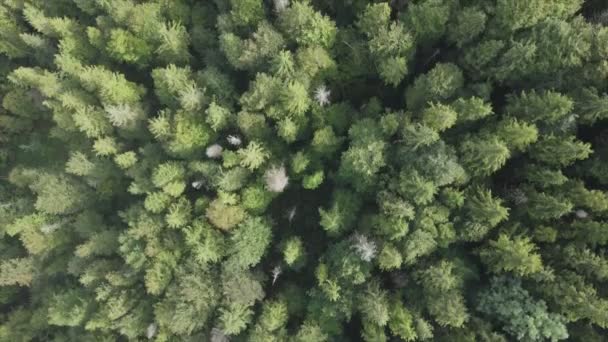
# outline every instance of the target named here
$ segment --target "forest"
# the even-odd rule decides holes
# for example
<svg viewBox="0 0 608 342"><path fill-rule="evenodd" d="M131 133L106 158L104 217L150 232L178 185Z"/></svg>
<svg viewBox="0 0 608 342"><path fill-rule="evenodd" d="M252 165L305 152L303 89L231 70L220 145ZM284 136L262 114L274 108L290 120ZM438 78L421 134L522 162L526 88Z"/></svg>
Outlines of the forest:
<svg viewBox="0 0 608 342"><path fill-rule="evenodd" d="M0 342L111 342L116 341L199 342L409 342L608 341L608 1L599 0L0 0Z"/></svg>

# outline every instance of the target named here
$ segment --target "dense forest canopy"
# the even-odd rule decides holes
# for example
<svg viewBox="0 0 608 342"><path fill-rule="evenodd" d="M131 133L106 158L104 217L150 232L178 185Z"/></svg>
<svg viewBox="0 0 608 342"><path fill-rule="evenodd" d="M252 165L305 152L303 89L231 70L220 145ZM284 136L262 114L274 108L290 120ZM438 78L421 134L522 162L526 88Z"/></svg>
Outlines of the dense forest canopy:
<svg viewBox="0 0 608 342"><path fill-rule="evenodd" d="M605 0L0 0L0 341L250 341L254 342L439 341L607 341L608 335L608 5Z"/></svg>

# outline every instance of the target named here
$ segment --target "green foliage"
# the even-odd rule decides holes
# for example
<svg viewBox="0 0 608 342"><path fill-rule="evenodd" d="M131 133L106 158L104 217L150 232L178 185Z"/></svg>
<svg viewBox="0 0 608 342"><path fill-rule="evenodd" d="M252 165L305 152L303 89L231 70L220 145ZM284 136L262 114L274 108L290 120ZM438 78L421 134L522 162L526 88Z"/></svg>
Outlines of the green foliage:
<svg viewBox="0 0 608 342"><path fill-rule="evenodd" d="M537 251L537 247L526 237L517 236L513 238L508 237L507 235L501 234L497 240L490 240L488 246L479 251L483 262L487 264L492 272L496 273L505 272L513 272L518 275L523 276L530 275L542 271L543 267L541 258Z"/></svg>
<svg viewBox="0 0 608 342"><path fill-rule="evenodd" d="M424 270L420 272L418 276L419 282L422 286L428 302L427 307L430 313L438 324L442 326L461 327L470 318L466 308L463 297L460 291L462 285L461 281L454 273L454 264L445 260Z"/></svg>
<svg viewBox="0 0 608 342"><path fill-rule="evenodd" d="M145 209L153 213L160 213L167 208L171 200L171 196L166 193L162 192L155 192L147 195L144 203Z"/></svg>
<svg viewBox="0 0 608 342"><path fill-rule="evenodd" d="M317 324L309 322L305 322L300 328L295 338L295 341L300 342L325 342L328 340L328 336L321 330Z"/></svg>
<svg viewBox="0 0 608 342"><path fill-rule="evenodd" d="M480 189L476 189L469 198L464 207L468 214L469 219L463 223L463 229L461 233L462 238L467 241L480 241L487 235L490 230L509 217L509 209L502 206L503 202L499 199L493 198L491 193Z"/></svg>
<svg viewBox="0 0 608 342"><path fill-rule="evenodd" d="M413 29L416 34L417 41L423 42L426 44L431 44L445 33L450 14L450 6L448 1L438 0L431 0L412 4L402 19Z"/></svg>
<svg viewBox="0 0 608 342"><path fill-rule="evenodd" d="M279 17L279 26L285 33L289 39L301 45L307 46L310 45L319 45L323 47L331 47L334 42L337 30L335 24L331 19L317 11L306 1L296 1L291 4L291 6L282 12Z"/></svg>
<svg viewBox="0 0 608 342"><path fill-rule="evenodd" d="M263 212L271 202L273 198L272 194L261 186L252 186L247 188L243 190L242 198L243 206L247 209L253 212Z"/></svg>
<svg viewBox="0 0 608 342"><path fill-rule="evenodd" d="M449 128L455 124L457 117L457 113L450 107L445 105L434 103L430 103L430 106L425 109L422 113L422 120L423 124L439 132L443 131Z"/></svg>
<svg viewBox="0 0 608 342"><path fill-rule="evenodd" d="M463 86L464 82L462 71L454 64L448 63L446 64L438 64L427 73L416 78L412 86L408 87L406 93L406 100L408 109L413 110L418 110L429 102L434 101L442 101L447 100L454 96L459 89Z"/></svg>
<svg viewBox="0 0 608 342"><path fill-rule="evenodd" d="M230 124L233 119L231 114L229 110L213 102L208 106L210 107L206 111L207 116L206 121L213 130L217 132L226 128Z"/></svg>
<svg viewBox="0 0 608 342"><path fill-rule="evenodd" d="M268 59L275 56L284 47L284 40L280 33L274 30L272 26L263 21L250 39L242 41L235 35L231 33L222 34L220 44L231 64L238 69L252 69L258 67L267 63Z"/></svg>
<svg viewBox="0 0 608 342"><path fill-rule="evenodd" d="M191 217L191 213L192 209L189 201L185 200L184 198L180 198L177 202L173 203L169 206L168 211L165 218L167 225L171 228L177 228L182 227L188 224Z"/></svg>
<svg viewBox="0 0 608 342"><path fill-rule="evenodd" d="M249 171L241 167L236 167L221 173L221 178L217 182L217 187L224 191L236 191L244 186L250 174ZM245 204L245 199L243 201Z"/></svg>
<svg viewBox="0 0 608 342"><path fill-rule="evenodd" d="M486 176L491 174L500 169L506 162L510 156L510 152L506 144L495 136L494 138L471 138L464 141L460 146L462 163L474 176Z"/></svg>
<svg viewBox="0 0 608 342"><path fill-rule="evenodd" d="M302 185L304 189L308 189L310 190L318 188L323 182L324 178L324 172L321 170L309 175L307 175L304 177Z"/></svg>
<svg viewBox="0 0 608 342"><path fill-rule="evenodd" d="M310 105L310 99L308 98L307 89L302 83L294 81L288 84L282 91L280 95L281 101L286 111L291 114L295 116L299 116L303 115L308 109Z"/></svg>
<svg viewBox="0 0 608 342"><path fill-rule="evenodd" d="M188 335L206 325L219 301L220 297L220 290L217 286L212 277L213 274L206 270L193 268L187 269L181 269L176 279L168 288L166 297L155 305L154 312L155 317L161 328L178 335Z"/></svg>
<svg viewBox="0 0 608 342"><path fill-rule="evenodd" d="M121 62L137 64L143 66L147 64L151 54L152 54L152 48L146 41L135 36L128 31L121 29L115 29L110 32L110 37L107 45L107 49L110 55L111 56Z"/></svg>
<svg viewBox="0 0 608 342"><path fill-rule="evenodd" d="M552 165L561 166L567 166L578 160L586 159L592 152L591 146L587 143L576 141L575 137L571 136L567 137L562 137L550 136L541 140L536 144L531 152L532 157L536 160Z"/></svg>
<svg viewBox="0 0 608 342"><path fill-rule="evenodd" d="M547 91L539 93L533 91L528 93L524 92L516 96L512 96L508 97L508 103L505 109L509 114L531 122L542 121L554 122L566 116L573 108L574 103L570 98L554 91Z"/></svg>
<svg viewBox="0 0 608 342"><path fill-rule="evenodd" d="M497 130L497 134L506 144L510 150L523 150L531 144L536 142L538 138L538 130L534 125L525 123L518 122L516 119L508 119L500 122Z"/></svg>
<svg viewBox="0 0 608 342"><path fill-rule="evenodd" d="M543 288L544 294L550 298L553 305L555 305L563 316L570 321L582 318L586 318L595 324L601 327L606 327L608 323L608 318L605 311L608 306L608 301L598 295L594 287L586 283L583 277L568 270L565 270L556 277L555 281L549 284Z"/></svg>
<svg viewBox="0 0 608 342"><path fill-rule="evenodd" d="M539 219L547 219L558 218L570 212L573 208L573 204L565 198L552 196L545 193L533 193L530 197L530 203L527 209L529 215L534 218Z"/></svg>
<svg viewBox="0 0 608 342"><path fill-rule="evenodd" d="M303 243L301 238L297 237L293 237L286 241L282 249L283 259L288 266L293 267L297 267L303 263L305 256L305 251Z"/></svg>
<svg viewBox="0 0 608 342"><path fill-rule="evenodd" d="M69 214L77 212L85 207L91 196L91 191L86 186L74 179L67 176L42 173L38 175L29 186L32 191L37 194L37 198L35 204L36 209L49 214Z"/></svg>
<svg viewBox="0 0 608 342"><path fill-rule="evenodd" d="M328 209L319 208L320 220L320 224L329 234L334 235L340 234L351 228L356 220L355 214L358 210L361 204L355 193L345 190L338 190L334 193L331 207Z"/></svg>
<svg viewBox="0 0 608 342"><path fill-rule="evenodd" d="M30 285L35 275L34 272L34 266L32 258L14 258L12 259L4 259L0 265L0 285L3 286L11 285L26 286Z"/></svg>
<svg viewBox="0 0 608 342"><path fill-rule="evenodd" d="M389 304L387 294L380 289L378 283L372 283L367 286L365 290L360 296L358 301L363 319L367 322L381 327L387 325L389 318Z"/></svg>
<svg viewBox="0 0 608 342"><path fill-rule="evenodd" d="M438 141L439 139L439 135L436 131L431 128L418 123L419 124L412 124L406 123L401 134L404 138L404 143L409 147L415 150L419 149L421 147L428 146Z"/></svg>
<svg viewBox="0 0 608 342"><path fill-rule="evenodd" d="M358 192L365 192L375 185L376 181L376 175L386 163L385 156L386 143L381 140L381 128L375 123L370 120L365 119L355 123L348 132L351 138L351 146L342 155L340 166L338 173L338 177L352 184Z"/></svg>
<svg viewBox="0 0 608 342"><path fill-rule="evenodd" d="M1 24L0 33L2 37L2 44L0 44L0 51L10 58L17 58L25 56L27 53L27 47L20 34L22 29L21 24L17 19L18 18L12 10L8 7L2 6L0 9L0 20Z"/></svg>
<svg viewBox="0 0 608 342"><path fill-rule="evenodd" d="M396 87L408 73L408 61L413 53L414 44L413 37L401 23L390 21L391 9L387 3L379 3L368 6L359 18L358 25L360 30L366 35L369 40L369 51L376 60L378 72L380 76L385 83Z"/></svg>
<svg viewBox="0 0 608 342"><path fill-rule="evenodd" d="M599 94L596 88L586 88L581 91L579 99L578 98L574 106L584 122L593 123L606 117L608 113L605 108L608 101L608 96Z"/></svg>
<svg viewBox="0 0 608 342"><path fill-rule="evenodd" d="M479 295L479 303L477 309L484 314L494 317L504 324L504 330L519 340L539 341L549 339L553 341L565 339L569 337L564 318L561 315L549 312L544 301L535 299L523 288L519 280L502 277L492 279L490 288Z"/></svg>
<svg viewBox="0 0 608 342"><path fill-rule="evenodd" d="M492 227L496 226L499 223L507 219L509 211L508 208L503 207L500 199L493 198L491 192L477 189L473 196L469 197L469 200L464 204L472 220L488 223Z"/></svg>
<svg viewBox="0 0 608 342"><path fill-rule="evenodd" d="M459 11L454 20L453 24L447 32L447 36L449 40L455 43L460 47L461 47L475 39L484 31L487 20L487 16L485 12L479 8L475 7L467 7Z"/></svg>
<svg viewBox="0 0 608 342"><path fill-rule="evenodd" d="M48 310L49 324L61 326L69 326L74 327L80 325L86 317L89 310L88 304L84 299L85 295L82 291L74 290L70 290L56 295L52 297L51 304Z"/></svg>
<svg viewBox="0 0 608 342"><path fill-rule="evenodd" d="M115 163L121 168L123 169L127 169L133 166L137 163L137 157L134 151L129 151L123 153L117 154L114 158Z"/></svg>
<svg viewBox="0 0 608 342"><path fill-rule="evenodd" d="M225 253L226 243L222 234L207 223L201 219L196 219L191 226L184 228L185 243L189 248L196 261L201 263L218 262Z"/></svg>
<svg viewBox="0 0 608 342"><path fill-rule="evenodd" d="M457 112L459 121L474 121L488 116L493 113L492 107L489 103L485 103L483 99L476 97L472 97L470 98L460 98L453 102L452 106L455 110Z"/></svg>
<svg viewBox="0 0 608 342"><path fill-rule="evenodd" d="M156 51L160 60L166 63L184 64L189 60L190 56L188 48L190 38L186 29L184 26L178 23L166 23L161 26L158 33L160 36L160 43Z"/></svg>
<svg viewBox="0 0 608 342"><path fill-rule="evenodd" d="M272 237L272 233L270 225L259 218L249 218L241 223L231 237L232 243L232 250L229 251L230 255L227 262L230 267L237 268L243 268L255 265L260 261L270 243Z"/></svg>
<svg viewBox="0 0 608 342"><path fill-rule="evenodd" d="M421 177L418 172L415 171L411 173L403 172L399 174L399 192L403 195L405 199L413 202L417 204L427 204L432 201L437 190L436 186L432 182Z"/></svg>
<svg viewBox="0 0 608 342"><path fill-rule="evenodd" d="M412 315L404 305L401 301L397 300L391 303L390 319L388 324L391 331L393 335L397 336L406 341L413 341L418 338L414 324Z"/></svg>
<svg viewBox="0 0 608 342"><path fill-rule="evenodd" d="M157 188L161 188L164 192L174 197L178 197L185 190L185 182L182 180L185 176L185 170L182 164L175 162L168 162L160 165L155 169L152 175L152 182Z"/></svg>
<svg viewBox="0 0 608 342"><path fill-rule="evenodd" d="M223 308L220 308L220 323L224 332L229 335L235 335L244 330L251 319L253 312L250 308L242 305L233 305L227 309Z"/></svg>
<svg viewBox="0 0 608 342"><path fill-rule="evenodd" d="M394 246L390 244L386 244L382 249L378 257L378 262L380 269L385 270L397 269L401 266L402 262L402 257L398 249Z"/></svg>
<svg viewBox="0 0 608 342"><path fill-rule="evenodd" d="M329 1L313 0L5 0L0 5L0 319L0 341L249 341L253 342L394 341L601 341L608 326L608 293L602 285L608 280L608 218L606 124L608 116L608 4L598 0L462 0Z"/></svg>
<svg viewBox="0 0 608 342"><path fill-rule="evenodd" d="M254 170L258 168L268 159L269 155L266 151L263 146L255 142L250 142L247 147L238 151L238 153L241 159L240 164L241 166L249 169L250 170Z"/></svg>
<svg viewBox="0 0 608 342"><path fill-rule="evenodd" d="M116 154L119 150L116 141L111 137L104 137L96 140L94 144L93 149L98 156L108 156Z"/></svg>
<svg viewBox="0 0 608 342"><path fill-rule="evenodd" d="M238 205L233 205L226 203L220 199L216 199L210 203L206 211L206 217L217 227L223 230L229 230L244 220L246 215L244 210Z"/></svg>
<svg viewBox="0 0 608 342"><path fill-rule="evenodd" d="M264 306L264 310L261 315L260 320L261 324L265 330L270 331L275 331L287 323L288 314L287 310L287 306L284 302L280 301L271 302Z"/></svg>
<svg viewBox="0 0 608 342"><path fill-rule="evenodd" d="M363 341L368 342L376 341L381 342L386 342L387 338L383 327L376 325L372 323L367 323L367 322L363 324L363 329L361 335Z"/></svg>
<svg viewBox="0 0 608 342"><path fill-rule="evenodd" d="M229 2L231 7L230 14L235 23L238 25L246 26L255 24L259 21L264 17L264 11L263 2L260 0L230 0Z"/></svg>

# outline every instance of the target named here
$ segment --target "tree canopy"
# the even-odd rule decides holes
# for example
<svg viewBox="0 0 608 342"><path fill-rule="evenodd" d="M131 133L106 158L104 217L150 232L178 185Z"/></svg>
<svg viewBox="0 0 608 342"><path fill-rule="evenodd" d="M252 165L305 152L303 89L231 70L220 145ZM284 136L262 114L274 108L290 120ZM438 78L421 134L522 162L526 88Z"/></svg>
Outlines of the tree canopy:
<svg viewBox="0 0 608 342"><path fill-rule="evenodd" d="M608 3L598 0L31 0L1 0L0 9L0 341L249 341L253 342L440 341L604 341L608 335L608 43Z"/></svg>

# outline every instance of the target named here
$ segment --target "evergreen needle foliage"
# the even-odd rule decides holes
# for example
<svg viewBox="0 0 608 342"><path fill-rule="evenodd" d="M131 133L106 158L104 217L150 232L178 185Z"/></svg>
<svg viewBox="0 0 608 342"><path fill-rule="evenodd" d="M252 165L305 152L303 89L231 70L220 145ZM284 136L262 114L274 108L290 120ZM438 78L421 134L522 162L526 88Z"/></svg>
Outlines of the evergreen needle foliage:
<svg viewBox="0 0 608 342"><path fill-rule="evenodd" d="M39 341L383 342L390 341L500 342L505 341L607 341L608 328L608 3L596 0L0 0L0 342Z"/></svg>

